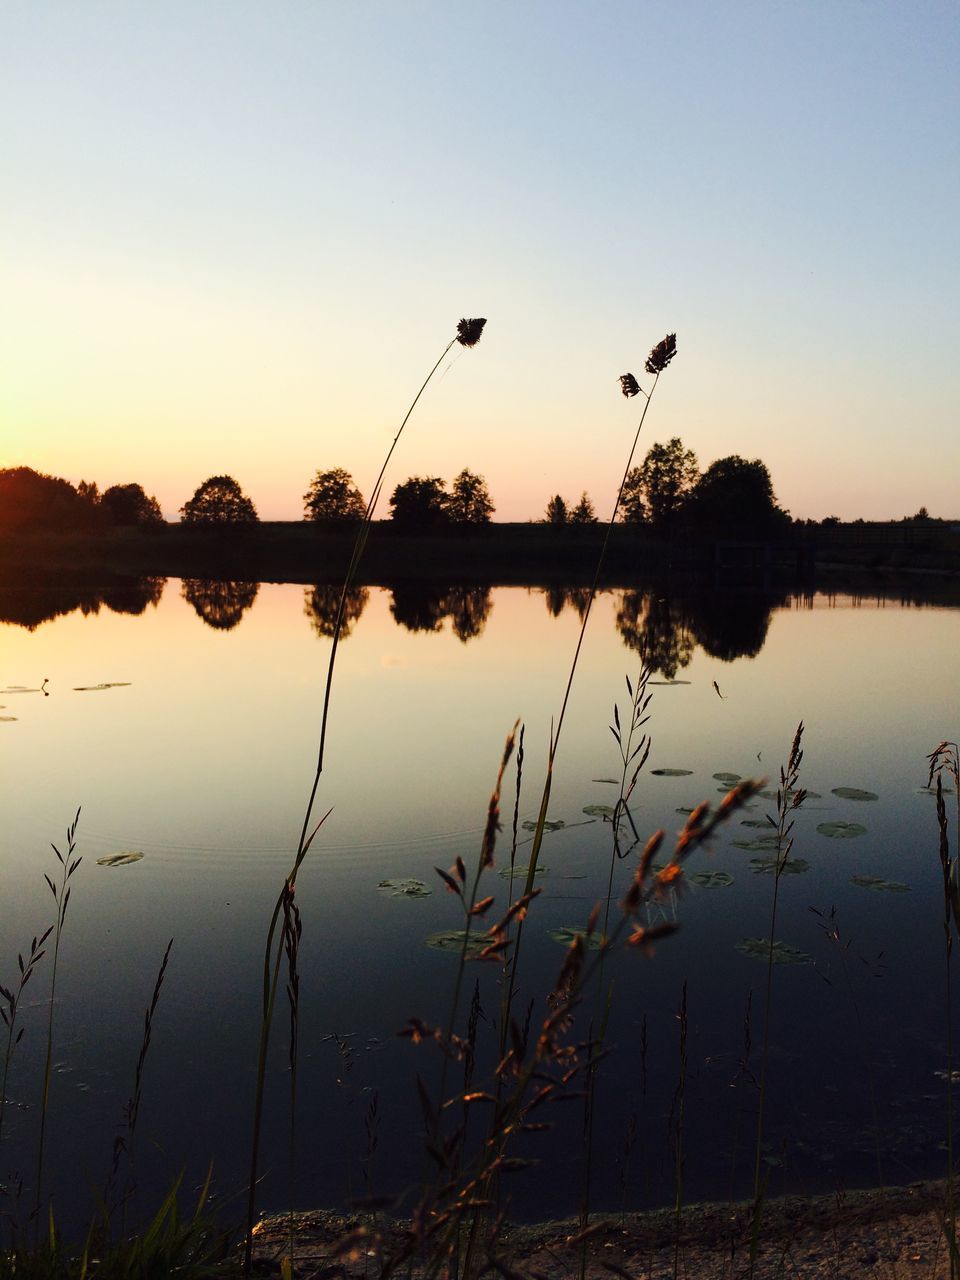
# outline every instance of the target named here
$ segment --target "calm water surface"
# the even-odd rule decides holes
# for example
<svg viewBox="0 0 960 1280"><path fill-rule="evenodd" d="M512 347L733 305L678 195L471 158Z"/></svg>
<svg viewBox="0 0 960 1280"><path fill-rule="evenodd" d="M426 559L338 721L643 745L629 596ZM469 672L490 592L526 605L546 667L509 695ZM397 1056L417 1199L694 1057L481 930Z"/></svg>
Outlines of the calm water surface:
<svg viewBox="0 0 960 1280"><path fill-rule="evenodd" d="M329 639L330 593L291 585L169 584L59 601L37 589L7 602L0 634L0 747L5 804L0 859L0 983L13 982L17 955L52 918L44 874L57 871L50 847L81 806L76 872L61 956L49 1149L52 1189L65 1218L85 1188L101 1186L132 1083L145 1008L167 940L175 939L147 1066L137 1148L141 1187L159 1186L182 1168L194 1186L214 1159L216 1192L226 1197L243 1186L254 1081L262 945L269 914L294 850L314 764ZM809 869L783 878L777 936L809 959L775 969L768 1135L772 1188L817 1189L875 1181L877 1142L889 1183L940 1170L945 1050L940 882L934 800L924 792L927 752L958 733L957 610L846 596L780 597L776 606L728 594L718 615L710 599L609 591L596 602L558 758L550 817L566 825L544 838L542 889L525 937L523 1000L544 998L564 956L549 931L585 922L610 873L610 827L583 807L614 802L620 761L608 726L638 670L641 637L659 663L651 708L652 752L631 806L640 833L680 829L683 808L721 797L716 772L776 778L799 720L805 722L803 784L819 794L799 811L794 853ZM297 898L303 921L298 1204L337 1204L350 1195L415 1188L423 1170L414 1072L432 1076L436 1057L394 1034L409 1016L444 1021L455 962L424 939L461 923L434 870L461 856L472 866L505 735L518 715L526 727L520 821L536 816L549 737L579 629L578 594L520 589L402 593L370 587L356 599L351 633L340 649L320 810L333 809L301 871ZM742 1194L749 1182L765 965L735 948L768 932L773 879L750 865L771 851L738 848L774 803L758 799L688 869L727 872L731 885L697 886L663 909L683 926L653 957L619 956L598 1120L597 1206L663 1203L673 1195L668 1130L678 1071L678 1002L688 983L687 1196ZM38 970L11 1074L0 1180L17 1169L31 1182L49 964ZM514 1214L567 1213L577 1205L581 1115L569 1106L556 1131L537 1140L544 1170L515 1180ZM280 1012L267 1126L263 1207L287 1206L285 1010ZM395 877L422 879L431 895L395 898L377 885ZM816 829L836 820L866 827L856 839L829 839ZM480 998L495 1018L498 973L483 965ZM842 945L830 940L810 907L835 914ZM902 883L908 891L864 889L853 876ZM97 865L122 850L144 854L130 866ZM836 797L838 786L875 792L873 802ZM752 994L751 1052L745 1063L744 1015ZM613 872L618 893L629 881L630 858ZM505 899L508 883L493 872L489 892ZM503 810L512 813L515 779L511 766ZM497 868L509 857L509 832L502 835Z"/></svg>

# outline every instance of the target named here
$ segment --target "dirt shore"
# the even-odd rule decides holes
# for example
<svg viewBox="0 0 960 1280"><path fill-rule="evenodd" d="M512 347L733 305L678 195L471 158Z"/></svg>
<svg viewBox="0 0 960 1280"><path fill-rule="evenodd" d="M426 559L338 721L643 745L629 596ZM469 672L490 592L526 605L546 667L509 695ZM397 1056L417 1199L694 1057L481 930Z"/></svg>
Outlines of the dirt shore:
<svg viewBox="0 0 960 1280"><path fill-rule="evenodd" d="M590 1280L618 1275L629 1280L672 1280L675 1274L690 1280L734 1280L752 1275L753 1280L787 1277L796 1280L945 1280L950 1274L949 1255L941 1224L945 1188L939 1183L920 1183L901 1188L854 1192L811 1199L785 1197L765 1205L761 1241L750 1271L750 1205L706 1204L685 1207L678 1237L675 1215L669 1210L607 1218L596 1215L587 1239L579 1241L575 1220L506 1227L502 1237L501 1265L490 1269L490 1275L517 1273L540 1280L575 1280L585 1245ZM377 1251L360 1218L325 1212L295 1214L295 1274L303 1278L377 1276ZM256 1232L257 1269L273 1271L287 1253L290 1219L279 1216L263 1219ZM337 1256L337 1242L349 1236L355 1243L348 1257Z"/></svg>

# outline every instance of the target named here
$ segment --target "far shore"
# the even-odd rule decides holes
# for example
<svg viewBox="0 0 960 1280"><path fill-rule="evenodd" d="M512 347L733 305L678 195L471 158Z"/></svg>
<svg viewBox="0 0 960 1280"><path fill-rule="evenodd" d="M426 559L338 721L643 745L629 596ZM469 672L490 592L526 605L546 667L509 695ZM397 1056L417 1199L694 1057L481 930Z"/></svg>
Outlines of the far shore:
<svg viewBox="0 0 960 1280"><path fill-rule="evenodd" d="M218 578L307 583L343 581L356 532L302 522L268 522L212 528L179 524L84 531L18 530L0 537L0 576L7 579L30 572ZM658 576L691 573L802 582L816 571L866 570L887 573L960 574L960 534L935 527L930 533L912 526L862 524L810 530L800 527L786 538L764 539L763 535L722 538L679 536L668 541L641 528L619 525L612 531L600 586L631 586ZM605 525L556 527L541 523L493 525L407 533L385 521L373 523L359 578L367 585L389 585L409 581L442 580L489 585L587 585L592 581L605 533Z"/></svg>

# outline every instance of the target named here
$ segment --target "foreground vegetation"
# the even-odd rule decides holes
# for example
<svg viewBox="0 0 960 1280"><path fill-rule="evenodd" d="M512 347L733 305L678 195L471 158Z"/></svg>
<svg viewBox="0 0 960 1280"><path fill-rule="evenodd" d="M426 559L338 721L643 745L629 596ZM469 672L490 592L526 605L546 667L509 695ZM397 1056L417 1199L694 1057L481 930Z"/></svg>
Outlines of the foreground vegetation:
<svg viewBox="0 0 960 1280"><path fill-rule="evenodd" d="M660 377L677 352L673 334L652 349L644 367L652 380L609 523L591 549L596 563L582 602L580 632L551 730L538 813L522 874L517 862L517 827L523 772L523 729L518 723L508 735L493 785L475 866L460 859L438 873L461 918L447 1020L434 1026L413 1015L401 1031L416 1047L439 1056L439 1087L434 1091L417 1082L424 1127L424 1176L402 1230L389 1229L380 1216L396 1199L365 1199L354 1206L366 1217L348 1237L331 1244L329 1259L336 1269L361 1256L383 1278L403 1269L429 1276L517 1275L502 1228L507 1182L534 1162L520 1146L550 1126L560 1104L571 1103L581 1111L584 1146L581 1211L571 1243L580 1247L580 1272L585 1274L589 1245L595 1234L592 1175L594 1105L607 1051L606 1018L614 995L606 965L613 949L626 948L641 958L669 944L677 923L657 917L655 907L684 884L690 858L762 788L762 780L736 780L716 807L704 802L691 811L672 849L661 830L644 839L634 822L629 805L649 752L650 664L626 682L627 702L615 708L611 730L620 758L616 798L608 817L611 841L608 892L571 938L557 976L534 1013L519 1002L525 922L536 909L538 861L549 819L554 770L590 613L615 549L617 512L630 479L636 444ZM228 1264L224 1238L207 1216L207 1187L191 1215L180 1219L176 1184L150 1223L128 1230L128 1211L135 1185L131 1158L155 1011L161 998L168 948L148 1008L123 1131L87 1239L65 1249L44 1203L42 1122L30 1211L10 1222L11 1237L0 1262L0 1275L202 1275ZM295 1133L297 1111L301 919L296 900L297 873L321 834L324 818L315 815L327 749L327 719L338 646L349 621L349 606L371 533L391 447L352 543L332 627L316 767L299 840L267 925L263 967L260 1041L245 1224L244 1268L251 1270L256 1227L260 1137L267 1078L268 1048L286 996L290 1132ZM780 774L769 834L774 850L769 934L756 942L766 965L749 1241L738 1265L752 1272L763 1236L768 1189L764 1161L764 1101L768 1075L768 1030L775 989L777 899L781 876L789 871L794 815L803 803L801 725ZM54 926L34 940L19 961L19 979L0 990L7 1035L4 1079L17 1043L24 990L65 928L71 878L79 865L74 822L64 850L55 849L61 878L47 880L56 906ZM930 757L930 780L935 783L944 905L945 965L949 976L953 935L960 927L956 854L951 854L943 776L960 791L960 760L955 744L941 742ZM675 1181L673 1275L680 1274L685 1188L686 987L677 1014L680 1038L677 1097L670 1130ZM468 965L490 963L500 971L502 999L490 1031L497 1051L481 1048L477 1005L468 1001ZM502 811L511 776L515 778L508 901L487 890L503 827ZM454 342L476 346L485 321L464 319L422 387L420 395ZM943 1224L954 1267L956 1256L951 1146ZM55 1023L55 958L49 998L47 1078L42 1085L44 1117ZM282 1265L287 1276L296 1271L296 1225L292 1217ZM947 1070L948 1144L952 1144L952 1059ZM622 376L624 395L641 391L632 374ZM615 871L625 861L625 885L615 887ZM0 1142L4 1133L0 1085ZM949 985L945 1017L950 1025Z"/></svg>

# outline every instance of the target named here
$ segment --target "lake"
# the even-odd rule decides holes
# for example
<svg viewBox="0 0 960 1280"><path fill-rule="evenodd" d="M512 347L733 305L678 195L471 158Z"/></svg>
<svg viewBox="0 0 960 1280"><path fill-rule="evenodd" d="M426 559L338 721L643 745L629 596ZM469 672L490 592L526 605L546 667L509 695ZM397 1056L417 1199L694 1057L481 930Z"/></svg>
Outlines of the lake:
<svg viewBox="0 0 960 1280"><path fill-rule="evenodd" d="M18 956L53 918L54 853L79 806L78 855L59 959L47 1178L62 1222L80 1222L102 1186L132 1088L145 1011L168 940L175 940L154 1021L136 1136L136 1178L146 1199L183 1169L187 1188L201 1185L211 1159L225 1214L240 1219L249 1152L265 927L293 855L314 768L335 588L166 581L72 588L43 582L0 593L0 739L5 801L0 863L0 984L15 983ZM557 759L541 875L524 936L520 1007L540 1017L565 953L551 933L583 925L611 874L611 824L590 808L614 804L621 763L609 725L630 715L626 681L637 682L642 644L651 656L650 754L630 803L639 834L680 830L686 809L729 790L728 774L777 780L799 721L804 721L802 784L813 793L797 813L792 872L781 877L776 935L796 962L774 966L765 1153L771 1192L906 1181L942 1171L947 1064L941 882L934 797L925 791L928 752L960 727L956 666L960 613L930 590L759 594L730 587L682 590L605 590L593 609ZM424 1173L423 1128L414 1075L437 1081L438 1052L395 1034L411 1016L444 1023L457 959L426 940L463 922L434 868L475 862L505 736L518 716L525 727L516 863L524 863L542 788L549 739L578 635L585 593L554 588L437 588L360 589L338 660L318 814L331 810L299 875L301 1000L296 1205L331 1205L372 1193L414 1193ZM683 927L650 957L618 950L606 958L604 985L614 984L597 1105L593 1205L605 1210L673 1201L681 990L687 1003L683 1134L687 1199L748 1194L752 1172L766 961L737 947L768 935L774 877L762 869L765 814L776 811L776 798L756 798L688 863L688 890L656 908ZM51 964L47 955L23 997L24 1037L12 1056L0 1167L15 1209L16 1172L31 1203ZM515 1218L574 1212L581 1188L582 1109L553 1107L556 1127L525 1142L541 1163L509 1183ZM279 1003L271 1057L260 1207L288 1207L286 1005ZM486 892L505 904L517 770L512 760L503 781L504 828ZM480 1056L489 1059L499 997L497 964L470 966L481 987ZM614 918L637 853L614 866ZM396 893L382 881L421 881L429 893ZM119 865L101 864L121 852L144 855ZM589 996L582 1017L603 1009Z"/></svg>

